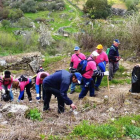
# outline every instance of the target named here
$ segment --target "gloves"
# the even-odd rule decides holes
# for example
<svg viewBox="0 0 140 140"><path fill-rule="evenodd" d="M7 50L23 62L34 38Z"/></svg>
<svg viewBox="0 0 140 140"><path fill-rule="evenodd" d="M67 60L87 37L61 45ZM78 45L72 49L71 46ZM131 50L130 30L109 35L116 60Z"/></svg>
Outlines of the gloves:
<svg viewBox="0 0 140 140"><path fill-rule="evenodd" d="M11 89L7 89L8 93L10 90Z"/></svg>
<svg viewBox="0 0 140 140"><path fill-rule="evenodd" d="M18 98L17 103L20 103L20 100Z"/></svg>
<svg viewBox="0 0 140 140"><path fill-rule="evenodd" d="M5 90L3 89L2 88L2 93L5 94Z"/></svg>
<svg viewBox="0 0 140 140"><path fill-rule="evenodd" d="M36 99L39 100L40 100L40 96L41 95L37 94Z"/></svg>
<svg viewBox="0 0 140 140"><path fill-rule="evenodd" d="M104 74L105 75L109 76L109 71L105 71Z"/></svg>

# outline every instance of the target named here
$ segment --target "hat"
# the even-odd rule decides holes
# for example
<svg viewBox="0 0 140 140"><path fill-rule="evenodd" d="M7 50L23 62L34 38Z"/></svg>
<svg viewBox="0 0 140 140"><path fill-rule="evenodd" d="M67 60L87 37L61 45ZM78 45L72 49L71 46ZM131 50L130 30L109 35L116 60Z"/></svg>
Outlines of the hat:
<svg viewBox="0 0 140 140"><path fill-rule="evenodd" d="M92 57L97 56L98 56L100 55L96 52L98 51L93 51L91 55Z"/></svg>
<svg viewBox="0 0 140 140"><path fill-rule="evenodd" d="M117 39L116 39L113 41L117 43L120 44L119 40Z"/></svg>
<svg viewBox="0 0 140 140"><path fill-rule="evenodd" d="M80 50L81 49L77 46L75 46L74 51Z"/></svg>
<svg viewBox="0 0 140 140"><path fill-rule="evenodd" d="M75 74L77 81L78 79L78 84L81 84L82 76L79 72L75 72L74 74Z"/></svg>
<svg viewBox="0 0 140 140"><path fill-rule="evenodd" d="M10 78L11 72L9 71L5 71L4 74L5 78Z"/></svg>
<svg viewBox="0 0 140 140"><path fill-rule="evenodd" d="M103 46L100 44L95 48L99 49L103 49Z"/></svg>

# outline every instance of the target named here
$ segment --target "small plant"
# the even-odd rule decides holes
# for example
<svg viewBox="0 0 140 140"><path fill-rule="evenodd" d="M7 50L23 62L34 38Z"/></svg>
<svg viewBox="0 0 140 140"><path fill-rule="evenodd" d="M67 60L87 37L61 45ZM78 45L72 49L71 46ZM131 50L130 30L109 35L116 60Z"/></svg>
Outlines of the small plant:
<svg viewBox="0 0 140 140"><path fill-rule="evenodd" d="M41 118L41 114L37 108L33 108L35 109L30 109L27 114L26 117L33 120L37 120L41 121L42 119Z"/></svg>
<svg viewBox="0 0 140 140"><path fill-rule="evenodd" d="M60 140L62 139L58 136L53 135L49 135L47 139L48 140Z"/></svg>
<svg viewBox="0 0 140 140"><path fill-rule="evenodd" d="M44 140L45 139L45 135L44 134L40 134L40 136L41 140Z"/></svg>

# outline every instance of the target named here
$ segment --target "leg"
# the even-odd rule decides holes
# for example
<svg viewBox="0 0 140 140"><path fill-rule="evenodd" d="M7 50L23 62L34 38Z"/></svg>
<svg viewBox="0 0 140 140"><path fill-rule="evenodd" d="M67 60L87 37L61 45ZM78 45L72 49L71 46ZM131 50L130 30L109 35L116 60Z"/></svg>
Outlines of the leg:
<svg viewBox="0 0 140 140"><path fill-rule="evenodd" d="M98 88L100 85L103 77L101 76L97 76L97 80L95 84L95 88L96 86Z"/></svg>
<svg viewBox="0 0 140 140"><path fill-rule="evenodd" d="M94 83L93 85L94 81L92 79L89 86L90 92L90 97L91 97L95 96L94 91Z"/></svg>
<svg viewBox="0 0 140 140"><path fill-rule="evenodd" d="M41 83L39 86L39 90L40 100L41 98Z"/></svg>
<svg viewBox="0 0 140 140"><path fill-rule="evenodd" d="M12 85L9 92L10 98L10 100L13 101L14 99L14 97L12 91Z"/></svg>
<svg viewBox="0 0 140 140"><path fill-rule="evenodd" d="M51 88L43 86L44 100L44 104L43 111L48 110L49 109L49 105L52 93L51 93L49 89Z"/></svg>
<svg viewBox="0 0 140 140"><path fill-rule="evenodd" d="M31 86L31 82L27 85L26 86L26 92L28 96L29 101L32 101L32 98L30 90Z"/></svg>
<svg viewBox="0 0 140 140"><path fill-rule="evenodd" d="M119 68L119 62L115 63L114 64L113 75L114 75Z"/></svg>
<svg viewBox="0 0 140 140"><path fill-rule="evenodd" d="M54 97L57 97L58 103L58 113L63 113L64 111L64 101L61 95L59 90L52 88L50 88L52 94L56 96Z"/></svg>
<svg viewBox="0 0 140 140"><path fill-rule="evenodd" d="M113 66L113 62L109 62L109 80L112 80L113 76L113 71L114 67Z"/></svg>
<svg viewBox="0 0 140 140"><path fill-rule="evenodd" d="M84 98L86 95L88 91L89 87L86 87L86 83L89 82L88 79L87 79L83 77L83 84L81 93L79 95L79 99Z"/></svg>

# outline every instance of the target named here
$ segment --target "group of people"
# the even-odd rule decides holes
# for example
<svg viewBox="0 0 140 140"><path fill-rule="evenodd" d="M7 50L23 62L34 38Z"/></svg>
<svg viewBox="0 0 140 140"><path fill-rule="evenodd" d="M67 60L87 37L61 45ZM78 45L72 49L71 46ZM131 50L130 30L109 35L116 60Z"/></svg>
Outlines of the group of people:
<svg viewBox="0 0 140 140"><path fill-rule="evenodd" d="M76 109L76 106L72 101L67 95L67 91L68 91L70 85L71 85L71 89L70 94L73 94L75 91L75 86L78 84L82 85L81 86L81 91L78 98L81 99L85 97L89 89L91 98L96 96L94 90L98 90L104 75L109 75L109 80L112 80L115 73L118 69L119 68L119 64L118 62L120 58L119 55L118 51L118 47L120 43L118 39L114 40L113 44L110 48L109 55L109 59L101 44L97 45L96 50L92 52L90 56L87 59L84 54L80 52L80 49L77 45L74 49L74 53L71 58L70 68L70 72L69 72L65 70L59 70L57 71L53 74L49 75L49 73L43 71L38 73L36 77L35 85L36 91L36 99L39 100L41 99L41 84L43 89L42 94L42 99L44 100L44 104L43 111L50 110L50 106L49 106L52 94L56 97L57 97L58 103L58 113L63 113L65 108L64 106L65 104L70 105L70 106L73 110ZM18 98L18 102L19 102L24 99L24 89L26 88L27 95L30 102L32 101L32 98L30 90L31 86L32 79L28 78L25 80L15 79L14 80L9 71L5 71L4 75L1 79L0 86L0 90L9 90L11 102L13 99L12 88L18 88L20 89L20 93ZM79 63L83 60L87 60L87 62L84 73L80 73L78 70ZM106 65L109 61L109 71L110 72L106 71Z"/></svg>

